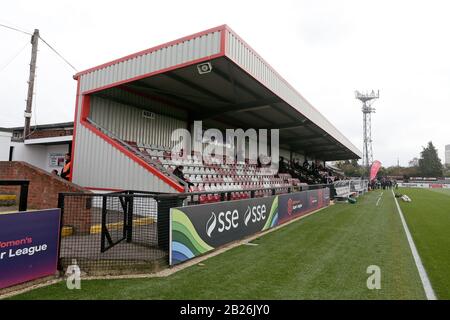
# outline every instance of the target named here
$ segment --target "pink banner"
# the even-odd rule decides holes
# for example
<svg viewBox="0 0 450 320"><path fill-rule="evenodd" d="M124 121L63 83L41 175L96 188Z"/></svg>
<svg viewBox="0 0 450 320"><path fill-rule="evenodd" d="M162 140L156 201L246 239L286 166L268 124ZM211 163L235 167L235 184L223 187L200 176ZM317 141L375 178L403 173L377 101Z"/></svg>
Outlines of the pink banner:
<svg viewBox="0 0 450 320"><path fill-rule="evenodd" d="M370 172L370 181L374 180L381 166L381 162L377 160L373 162Z"/></svg>

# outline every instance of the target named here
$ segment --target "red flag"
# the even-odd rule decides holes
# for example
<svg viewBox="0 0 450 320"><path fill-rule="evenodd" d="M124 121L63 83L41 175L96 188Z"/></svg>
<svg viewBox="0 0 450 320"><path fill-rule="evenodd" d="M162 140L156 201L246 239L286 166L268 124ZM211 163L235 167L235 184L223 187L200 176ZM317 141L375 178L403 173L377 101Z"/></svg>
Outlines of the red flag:
<svg viewBox="0 0 450 320"><path fill-rule="evenodd" d="M373 162L370 172L370 181L374 180L381 166L381 162L377 160Z"/></svg>

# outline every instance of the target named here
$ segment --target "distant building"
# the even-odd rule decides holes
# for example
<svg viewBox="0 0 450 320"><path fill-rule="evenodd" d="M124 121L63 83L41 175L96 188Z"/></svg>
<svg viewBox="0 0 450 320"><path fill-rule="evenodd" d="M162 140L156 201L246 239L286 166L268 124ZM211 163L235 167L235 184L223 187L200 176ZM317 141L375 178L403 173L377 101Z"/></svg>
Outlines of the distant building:
<svg viewBox="0 0 450 320"><path fill-rule="evenodd" d="M24 141L23 136L23 127L7 128L0 128L0 161L23 161L49 172L55 169L60 172L64 164L64 155L71 152L74 125L73 122L61 123L31 126L31 133Z"/></svg>
<svg viewBox="0 0 450 320"><path fill-rule="evenodd" d="M446 145L445 148L445 164L450 164L450 145Z"/></svg>
<svg viewBox="0 0 450 320"><path fill-rule="evenodd" d="M0 161L8 161L10 157L10 147L12 134L11 129L7 128L1 128L0 126Z"/></svg>

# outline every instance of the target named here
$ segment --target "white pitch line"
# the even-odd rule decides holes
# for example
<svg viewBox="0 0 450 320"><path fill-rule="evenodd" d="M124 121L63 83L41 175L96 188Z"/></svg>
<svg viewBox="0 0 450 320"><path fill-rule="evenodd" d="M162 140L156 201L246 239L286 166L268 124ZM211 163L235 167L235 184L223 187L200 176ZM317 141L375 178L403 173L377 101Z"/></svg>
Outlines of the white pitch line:
<svg viewBox="0 0 450 320"><path fill-rule="evenodd" d="M382 197L384 192L382 192L378 199L376 203L376 206L378 206L379 202L380 201Z"/></svg>
<svg viewBox="0 0 450 320"><path fill-rule="evenodd" d="M406 234L409 245L413 255L416 266L418 270L419 274L426 296L428 300L437 300L437 298L432 287L429 279L420 257L411 235L406 223L404 216L396 198L393 189L392 192L402 223L404 230Z"/></svg>

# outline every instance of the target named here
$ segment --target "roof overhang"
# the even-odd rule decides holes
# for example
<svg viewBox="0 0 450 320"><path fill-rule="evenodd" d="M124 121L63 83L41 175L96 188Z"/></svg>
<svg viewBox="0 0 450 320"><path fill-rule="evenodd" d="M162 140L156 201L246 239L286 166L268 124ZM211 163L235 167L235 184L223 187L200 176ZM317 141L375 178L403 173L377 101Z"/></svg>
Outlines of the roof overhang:
<svg viewBox="0 0 450 320"><path fill-rule="evenodd" d="M228 26L221 26L144 51L80 73L75 76L81 83L80 88L82 94L90 94L121 103L152 111L155 102L163 103L168 107L163 112L187 121L202 120L204 128L211 127L222 129L233 128L280 129L280 147L325 160L337 160L361 158L361 152L345 137L319 112L295 90L242 40ZM191 53L191 61L182 55L190 50L181 46L198 39L205 39L205 55ZM159 59L164 59L160 50L166 50L166 55L180 57L172 59L172 65L168 62L159 66L152 66L158 58L151 56L159 53ZM198 65L203 63L211 63L211 72L199 73Z"/></svg>
<svg viewBox="0 0 450 320"><path fill-rule="evenodd" d="M46 145L61 144L65 144L70 142L74 139L72 135L68 136L64 136L52 137L45 138L27 139L24 142L25 145Z"/></svg>

